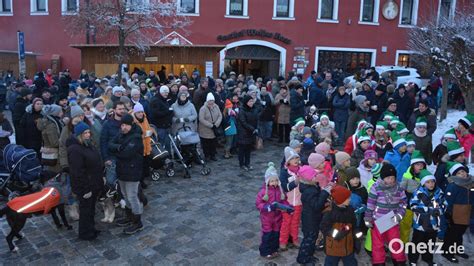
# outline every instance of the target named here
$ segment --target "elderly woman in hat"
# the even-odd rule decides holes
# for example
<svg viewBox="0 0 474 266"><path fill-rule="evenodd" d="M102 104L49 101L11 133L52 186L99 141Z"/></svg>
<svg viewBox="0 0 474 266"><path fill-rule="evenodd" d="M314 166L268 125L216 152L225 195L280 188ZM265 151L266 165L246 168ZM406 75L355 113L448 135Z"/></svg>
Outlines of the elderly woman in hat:
<svg viewBox="0 0 474 266"><path fill-rule="evenodd" d="M206 97L206 101L204 105L200 108L199 115L199 127L198 131L201 138L201 143L206 160L210 160L217 161L216 156L216 145L215 141L218 136L218 129L222 121L222 114L219 108L215 102L214 96L212 92L209 92Z"/></svg>

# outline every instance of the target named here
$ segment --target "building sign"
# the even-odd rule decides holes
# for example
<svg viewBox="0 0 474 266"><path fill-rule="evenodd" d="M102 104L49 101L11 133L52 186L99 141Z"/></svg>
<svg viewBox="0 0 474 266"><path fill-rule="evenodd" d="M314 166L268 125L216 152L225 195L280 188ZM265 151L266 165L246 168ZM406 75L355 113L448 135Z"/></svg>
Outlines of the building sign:
<svg viewBox="0 0 474 266"><path fill-rule="evenodd" d="M19 31L17 32L18 44L18 51L19 67L19 71L20 77L23 77L25 75L26 71L25 54L24 37L24 33Z"/></svg>
<svg viewBox="0 0 474 266"><path fill-rule="evenodd" d="M282 42L286 44L291 44L291 40L287 38L281 34L276 32L269 32L265 30L261 29L258 30L254 29L245 29L247 30L235 31L226 35L218 35L217 38L218 41L221 42L229 40L234 39L245 37L254 37L269 38L277 40Z"/></svg>
<svg viewBox="0 0 474 266"><path fill-rule="evenodd" d="M294 49L295 55L293 58L293 71L297 74L304 74L305 70L309 63L309 47L295 47Z"/></svg>
<svg viewBox="0 0 474 266"><path fill-rule="evenodd" d="M158 57L145 57L145 62L157 62L158 61Z"/></svg>
<svg viewBox="0 0 474 266"><path fill-rule="evenodd" d="M205 64L205 72L206 77L213 77L213 61L206 61Z"/></svg>

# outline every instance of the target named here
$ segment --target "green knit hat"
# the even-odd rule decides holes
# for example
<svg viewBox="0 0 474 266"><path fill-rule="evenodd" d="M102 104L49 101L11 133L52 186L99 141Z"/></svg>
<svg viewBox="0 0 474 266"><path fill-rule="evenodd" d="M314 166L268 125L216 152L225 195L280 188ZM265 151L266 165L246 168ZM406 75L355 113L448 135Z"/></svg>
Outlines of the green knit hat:
<svg viewBox="0 0 474 266"><path fill-rule="evenodd" d="M383 120L385 121L389 120L387 121L390 121L394 119L394 115L390 112L389 111L385 111L384 113Z"/></svg>
<svg viewBox="0 0 474 266"><path fill-rule="evenodd" d="M465 126L467 125L466 129L467 128L470 128L472 124L473 122L474 124L474 115L472 114L467 114L467 115L459 120L459 123L461 123L465 125Z"/></svg>
<svg viewBox="0 0 474 266"><path fill-rule="evenodd" d="M407 134L405 137L406 142L407 146L414 145L412 146L416 146L416 144L414 140L413 134Z"/></svg>
<svg viewBox="0 0 474 266"><path fill-rule="evenodd" d="M324 119L322 118L327 118L329 121L329 117L327 113L325 112L323 112L320 117L320 120Z"/></svg>
<svg viewBox="0 0 474 266"><path fill-rule="evenodd" d="M431 180L436 181L436 179L434 175L426 169L422 169L420 173L420 180L421 178L420 185L423 186L427 181Z"/></svg>
<svg viewBox="0 0 474 266"><path fill-rule="evenodd" d="M409 133L409 131L406 126L403 122L399 122L396 127L396 130L395 130L398 134Z"/></svg>
<svg viewBox="0 0 474 266"><path fill-rule="evenodd" d="M415 126L418 127L427 127L427 118L426 120L425 116L419 116L416 120Z"/></svg>
<svg viewBox="0 0 474 266"><path fill-rule="evenodd" d="M372 167L371 172L374 178L375 177L376 179L380 178L380 172L382 167L382 163L377 163Z"/></svg>
<svg viewBox="0 0 474 266"><path fill-rule="evenodd" d="M447 168L449 172L450 175L454 175L458 172L457 171L462 169L468 172L468 170L465 166L460 163L456 162L448 161L447 164Z"/></svg>
<svg viewBox="0 0 474 266"><path fill-rule="evenodd" d="M368 136L365 128L363 128L363 129L359 131L358 136L358 141L357 139L358 144L359 144L364 141L369 141L371 140L369 136Z"/></svg>
<svg viewBox="0 0 474 266"><path fill-rule="evenodd" d="M400 124L399 118L395 116L393 116L392 119L389 124L392 125L392 124L396 124L396 126L399 122Z"/></svg>
<svg viewBox="0 0 474 266"><path fill-rule="evenodd" d="M398 132L392 131L391 136L392 146L394 149L398 149L398 147L402 145L406 145L406 140L397 133Z"/></svg>
<svg viewBox="0 0 474 266"><path fill-rule="evenodd" d="M421 152L421 151L418 150L414 150L411 156L411 159L410 164L412 165L419 162L423 162L426 166L426 162Z"/></svg>
<svg viewBox="0 0 474 266"><path fill-rule="evenodd" d="M449 141L451 142L447 142L447 145L448 155L451 156L457 155L465 152L464 148L462 147L458 141Z"/></svg>
<svg viewBox="0 0 474 266"><path fill-rule="evenodd" d="M453 128L449 129L448 132L447 130L443 136L444 138L457 139L457 137L455 133L455 129Z"/></svg>
<svg viewBox="0 0 474 266"><path fill-rule="evenodd" d="M303 118L299 117L300 118L295 119L295 123L294 127L297 127L303 125L304 127L305 123L305 120Z"/></svg>
<svg viewBox="0 0 474 266"><path fill-rule="evenodd" d="M376 125L376 129L387 129L388 127L388 123L385 121L378 121Z"/></svg>

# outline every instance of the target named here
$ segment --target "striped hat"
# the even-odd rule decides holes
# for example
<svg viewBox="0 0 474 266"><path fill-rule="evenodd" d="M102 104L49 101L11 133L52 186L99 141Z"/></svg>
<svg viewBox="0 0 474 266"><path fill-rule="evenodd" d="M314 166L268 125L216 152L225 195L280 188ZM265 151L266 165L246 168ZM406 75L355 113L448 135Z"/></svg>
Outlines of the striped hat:
<svg viewBox="0 0 474 266"><path fill-rule="evenodd" d="M411 159L410 164L412 165L419 162L423 162L426 166L426 162L422 154L419 150L414 150L411 156Z"/></svg>
<svg viewBox="0 0 474 266"><path fill-rule="evenodd" d="M431 180L436 181L436 179L434 175L432 173L425 169L422 169L420 173L420 177L421 179L420 183L422 187L427 181Z"/></svg>
<svg viewBox="0 0 474 266"><path fill-rule="evenodd" d="M376 129L387 129L388 127L388 123L385 121L378 121L376 125Z"/></svg>
<svg viewBox="0 0 474 266"><path fill-rule="evenodd" d="M303 125L303 126L305 125L305 121L304 119L300 117L301 118L297 118L295 121L294 128L295 126L295 128Z"/></svg>
<svg viewBox="0 0 474 266"><path fill-rule="evenodd" d="M465 152L464 148L462 147L458 141L449 141L451 142L447 142L447 145L448 155L451 156L457 155Z"/></svg>
<svg viewBox="0 0 474 266"><path fill-rule="evenodd" d="M324 111L320 117L320 121L321 120L324 118L328 119L329 121L329 117L327 113L325 112Z"/></svg>
<svg viewBox="0 0 474 266"><path fill-rule="evenodd" d="M383 120L387 121L386 120L390 121L395 117L391 114L393 113L387 112L385 112L384 115Z"/></svg>
<svg viewBox="0 0 474 266"><path fill-rule="evenodd" d="M398 134L409 133L409 131L406 126L403 122L399 122L396 127L396 131Z"/></svg>
<svg viewBox="0 0 474 266"><path fill-rule="evenodd" d="M373 176L373 177L378 178L380 178L380 171L382 167L382 164L381 163L377 163L372 167L371 172Z"/></svg>
<svg viewBox="0 0 474 266"><path fill-rule="evenodd" d="M427 121L425 117L423 116L419 116L416 120L415 126L418 127L426 127L427 125Z"/></svg>
<svg viewBox="0 0 474 266"><path fill-rule="evenodd" d="M370 137L368 136L365 128L363 128L363 129L359 131L358 135L358 139L357 140L358 144L359 144L364 141L371 141Z"/></svg>
<svg viewBox="0 0 474 266"><path fill-rule="evenodd" d="M472 124L474 121L474 116L473 114L469 114L464 117L458 120L460 121L457 122L461 123L467 128L470 128ZM466 126L467 124L467 127Z"/></svg>
<svg viewBox="0 0 474 266"><path fill-rule="evenodd" d="M413 134L407 134L407 136L405 136L405 138L407 146L414 145L412 146L416 146L416 144L414 140Z"/></svg>
<svg viewBox="0 0 474 266"><path fill-rule="evenodd" d="M443 136L443 138L457 139L457 136L456 136L454 128L449 129L448 132L447 130Z"/></svg>
<svg viewBox="0 0 474 266"><path fill-rule="evenodd" d="M463 165L461 163L448 161L447 164L447 168L450 174L450 175L454 175L458 172L457 171L462 169L468 172L468 169Z"/></svg>
<svg viewBox="0 0 474 266"><path fill-rule="evenodd" d="M398 132L392 131L391 136L392 145L394 149L398 149L401 146L406 145L406 140L397 133Z"/></svg>

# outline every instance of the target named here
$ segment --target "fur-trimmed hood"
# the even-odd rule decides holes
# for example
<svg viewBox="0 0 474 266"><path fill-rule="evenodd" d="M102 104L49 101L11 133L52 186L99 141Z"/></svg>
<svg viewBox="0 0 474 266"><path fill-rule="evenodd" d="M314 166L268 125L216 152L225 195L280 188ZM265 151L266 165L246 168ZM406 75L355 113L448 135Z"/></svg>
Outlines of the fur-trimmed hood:
<svg viewBox="0 0 474 266"><path fill-rule="evenodd" d="M324 127L324 126L321 125L321 122L318 122L316 123L316 127L326 128L330 128L335 129L335 123L333 121L329 121L328 125Z"/></svg>

